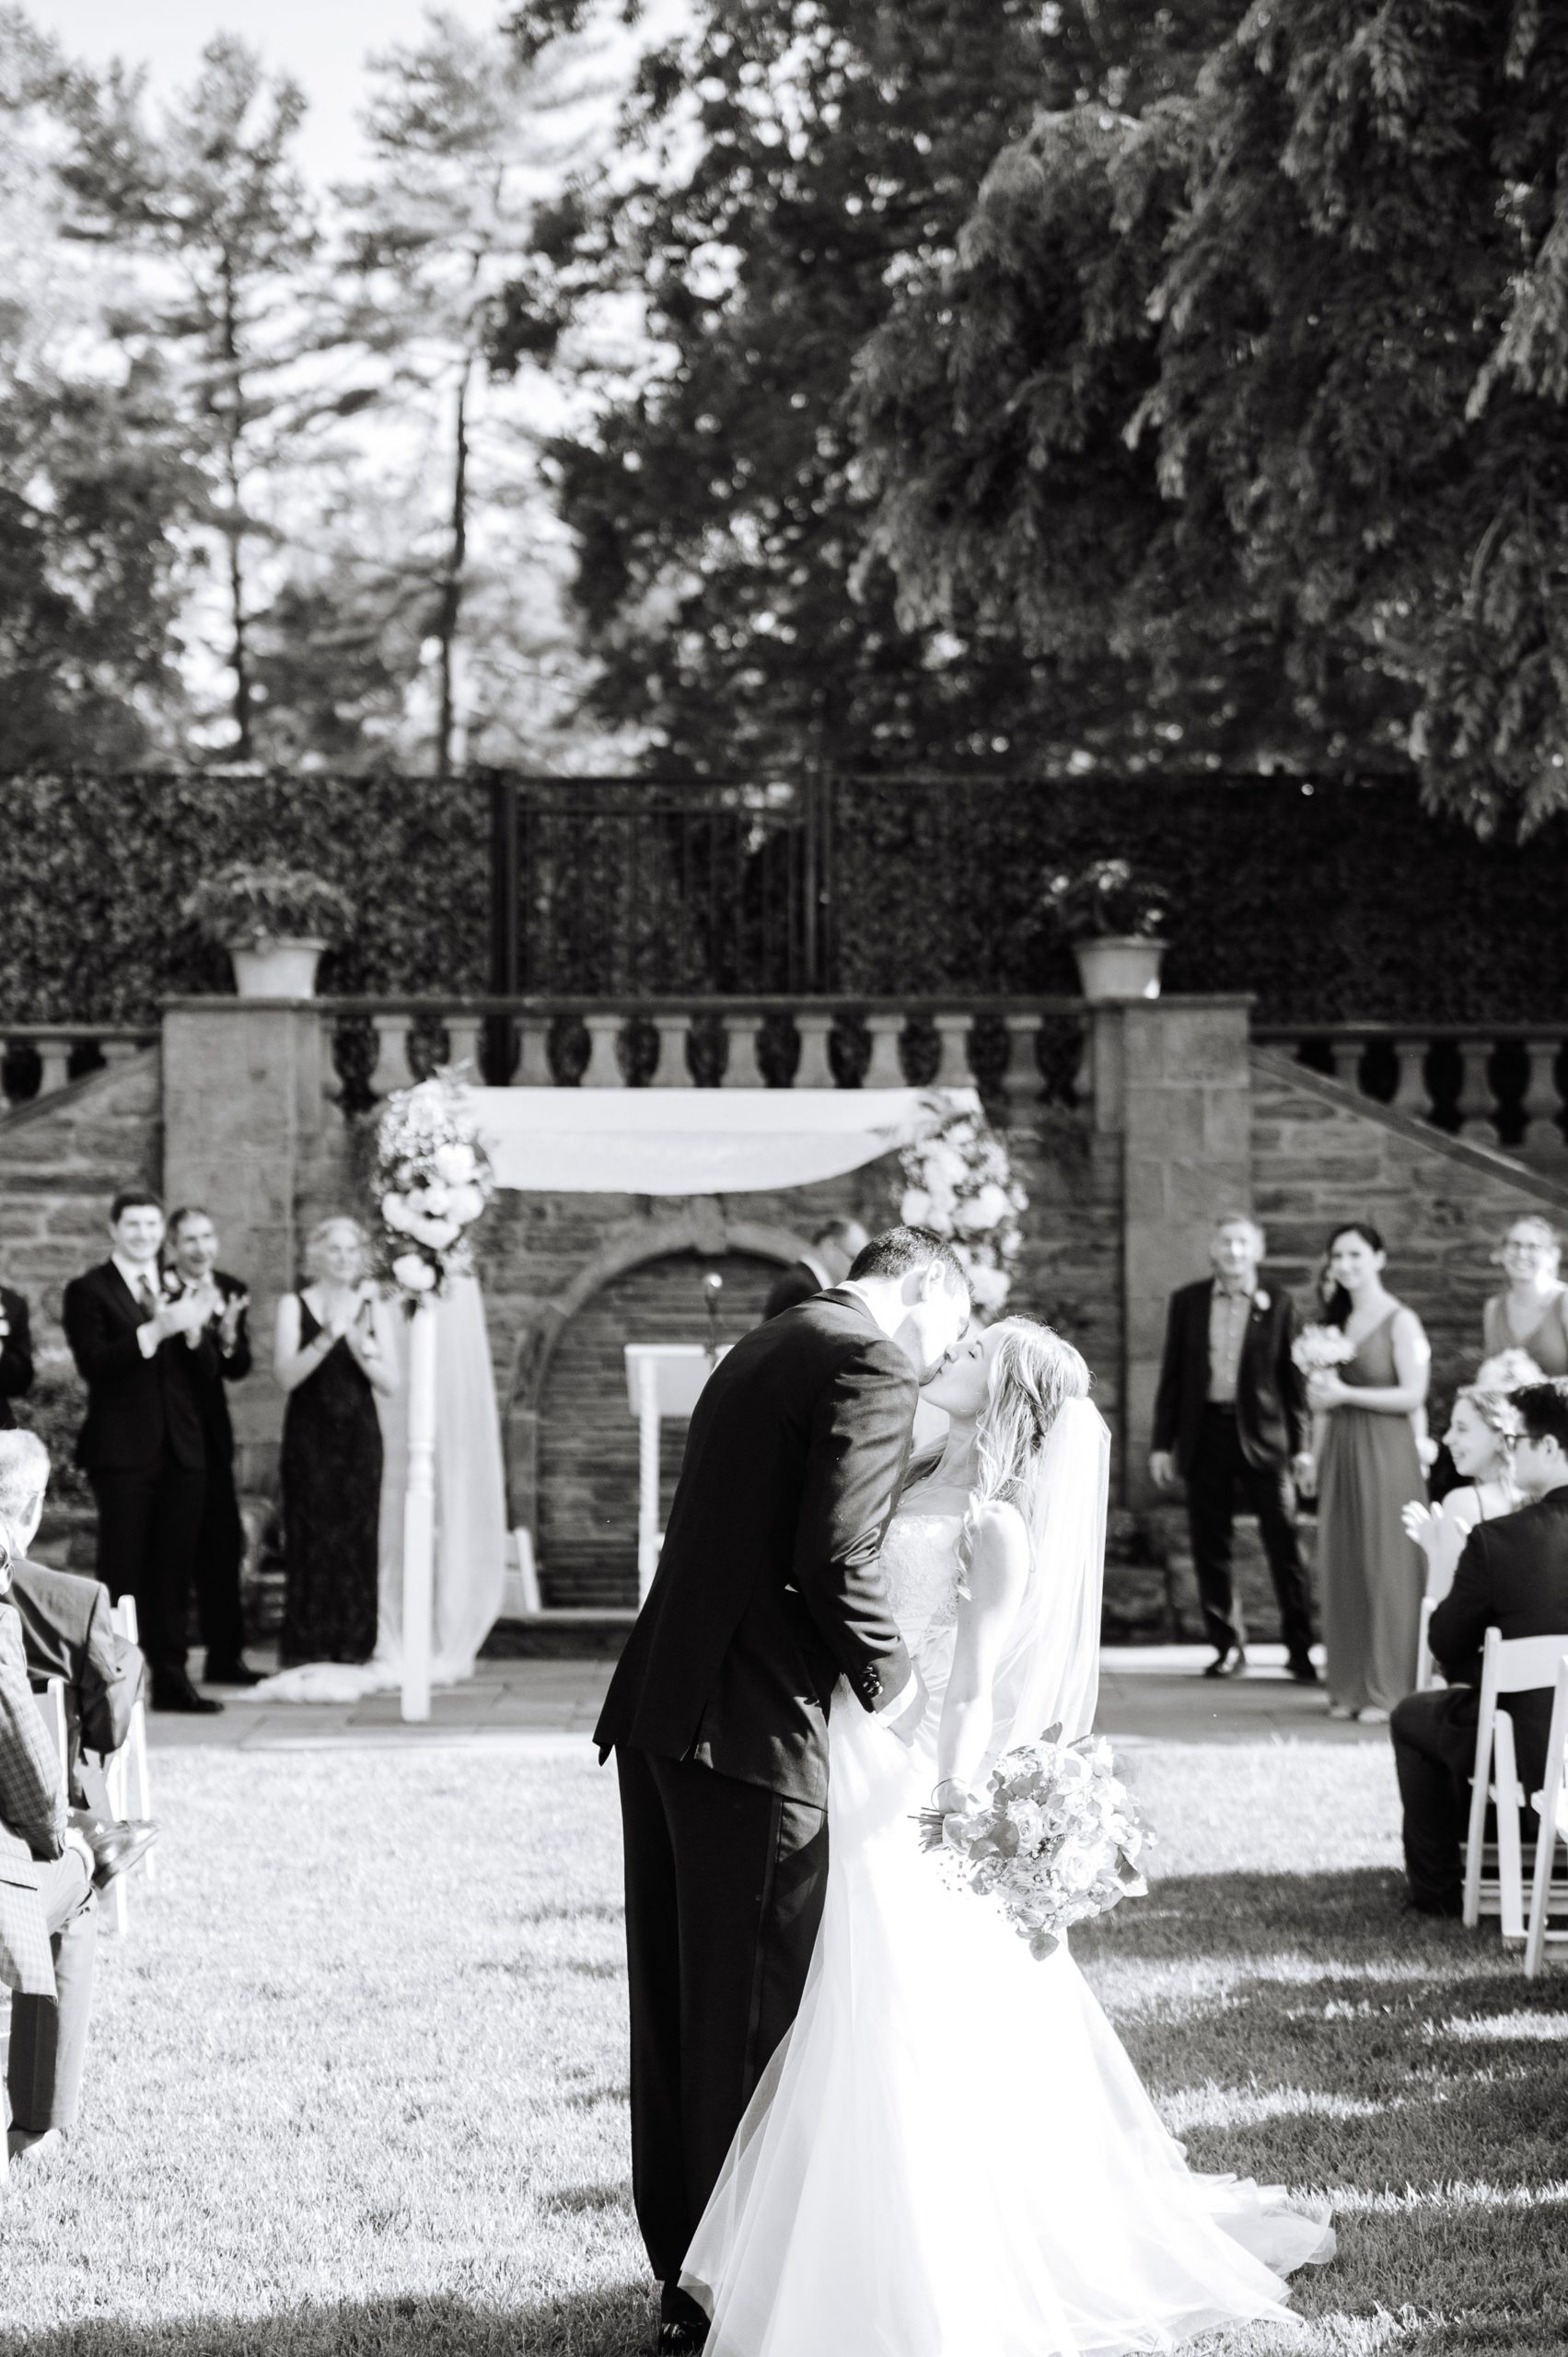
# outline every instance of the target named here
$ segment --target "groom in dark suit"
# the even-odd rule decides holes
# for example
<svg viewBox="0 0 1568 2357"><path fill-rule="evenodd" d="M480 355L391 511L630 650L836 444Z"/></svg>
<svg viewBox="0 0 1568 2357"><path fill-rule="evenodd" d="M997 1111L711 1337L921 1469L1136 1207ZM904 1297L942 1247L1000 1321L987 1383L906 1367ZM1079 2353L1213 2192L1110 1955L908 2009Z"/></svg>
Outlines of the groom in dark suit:
<svg viewBox="0 0 1568 2357"><path fill-rule="evenodd" d="M1513 1396L1524 1427L1514 1452L1513 1476L1529 1502L1520 1510L1477 1525L1465 1544L1449 1593L1433 1612L1428 1633L1432 1653L1449 1683L1405 1697L1392 1712L1390 1730L1402 1803L1404 1849L1411 1905L1423 1914L1458 1916L1462 1906L1462 1849L1478 1719L1481 1651L1487 1629L1495 1625L1504 1640L1562 1634L1568 1652L1568 1378L1527 1386ZM1527 1794L1542 1781L1553 1697L1548 1689L1505 1698L1514 1724L1520 1780Z"/></svg>
<svg viewBox="0 0 1568 2357"><path fill-rule="evenodd" d="M1305 1440L1305 1387L1291 1353L1297 1329L1294 1306L1283 1288L1266 1288L1258 1282L1266 1239L1249 1214L1217 1220L1210 1240L1214 1275L1172 1295L1156 1408L1150 1469L1156 1487L1169 1487L1179 1473L1186 1482L1191 1540L1206 1633L1217 1650L1205 1676L1232 1676L1246 1667L1245 1630L1235 1596L1231 1568L1237 1493L1257 1516L1274 1583L1290 1675L1302 1683L1315 1683L1310 1610L1294 1512L1293 1477Z"/></svg>
<svg viewBox="0 0 1568 2357"><path fill-rule="evenodd" d="M87 1473L98 1508L98 1573L116 1601L129 1591L136 1599L139 1640L151 1669L153 1708L191 1713L218 1711L223 1705L195 1689L186 1670L189 1600L204 1492L205 1440L195 1385L194 1353L202 1345L206 1306L199 1296L167 1297L157 1261L166 1223L157 1197L133 1189L116 1198L110 1214L111 1258L68 1283L63 1303L65 1335L87 1390L87 1412L78 1436L76 1459Z"/></svg>
<svg viewBox="0 0 1568 2357"><path fill-rule="evenodd" d="M661 2293L660 2350L700 2348L707 2319L678 2283L685 2253L758 2077L796 2013L826 1893L829 1699L842 1675L860 1703L912 1740L925 1698L889 1608L878 1555L908 1459L916 1398L967 1326L970 1306L963 1272L947 1247L925 1232L900 1227L872 1241L855 1260L847 1281L751 1330L719 1363L696 1406L656 1575L612 1680L595 1736L602 1758L616 1750L623 1821L632 2046L633 2178L638 2220Z"/></svg>

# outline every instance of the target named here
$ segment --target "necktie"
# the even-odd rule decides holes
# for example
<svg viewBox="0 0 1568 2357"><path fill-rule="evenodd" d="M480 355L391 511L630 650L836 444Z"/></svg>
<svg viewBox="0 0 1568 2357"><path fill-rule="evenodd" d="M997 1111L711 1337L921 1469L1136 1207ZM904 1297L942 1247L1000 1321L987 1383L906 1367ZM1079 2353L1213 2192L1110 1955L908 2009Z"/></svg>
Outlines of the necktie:
<svg viewBox="0 0 1568 2357"><path fill-rule="evenodd" d="M158 1306L157 1297L149 1273L144 1271L139 1281L138 1296L142 1306L150 1314L156 1314Z"/></svg>

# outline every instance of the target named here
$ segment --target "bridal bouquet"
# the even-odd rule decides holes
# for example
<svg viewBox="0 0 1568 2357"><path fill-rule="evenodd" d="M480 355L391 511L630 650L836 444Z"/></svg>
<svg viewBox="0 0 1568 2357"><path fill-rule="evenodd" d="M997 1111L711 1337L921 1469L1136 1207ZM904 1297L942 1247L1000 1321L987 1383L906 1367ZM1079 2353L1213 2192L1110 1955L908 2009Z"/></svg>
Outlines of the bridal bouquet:
<svg viewBox="0 0 1568 2357"><path fill-rule="evenodd" d="M967 1813L923 1812L919 1821L923 1848L941 1851L959 1885L981 1896L993 1896L1037 1960L1051 1956L1070 1926L1104 1912L1147 1887L1138 1862L1152 1839L1116 1772L1109 1744L1095 1736L1063 1744L1057 1726L1040 1739L1003 1755L989 1777L987 1799Z"/></svg>
<svg viewBox="0 0 1568 2357"><path fill-rule="evenodd" d="M1348 1364L1355 1355L1355 1345L1340 1328L1309 1323L1300 1330L1292 1344L1292 1357L1297 1368L1306 1376L1332 1371Z"/></svg>
<svg viewBox="0 0 1568 2357"><path fill-rule="evenodd" d="M374 1189L378 1213L378 1273L411 1309L423 1297L441 1292L447 1276L469 1267L470 1232L494 1193L494 1176L472 1118L466 1112L463 1087L453 1073L446 1070L388 1098L377 1124Z"/></svg>

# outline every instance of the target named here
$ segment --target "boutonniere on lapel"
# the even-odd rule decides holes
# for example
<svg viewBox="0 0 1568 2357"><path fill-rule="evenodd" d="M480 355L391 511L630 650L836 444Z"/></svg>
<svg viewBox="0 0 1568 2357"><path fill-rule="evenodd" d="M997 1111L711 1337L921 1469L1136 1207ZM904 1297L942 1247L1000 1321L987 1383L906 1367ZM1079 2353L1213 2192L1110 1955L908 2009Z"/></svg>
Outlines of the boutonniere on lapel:
<svg viewBox="0 0 1568 2357"><path fill-rule="evenodd" d="M1255 1314L1264 1314L1271 1308L1271 1296L1265 1289L1257 1289L1252 1295L1252 1306Z"/></svg>
<svg viewBox="0 0 1568 2357"><path fill-rule="evenodd" d="M166 1268L161 1271L160 1289L165 1298L171 1301L178 1299L181 1296L185 1289L183 1282L177 1271L172 1268Z"/></svg>

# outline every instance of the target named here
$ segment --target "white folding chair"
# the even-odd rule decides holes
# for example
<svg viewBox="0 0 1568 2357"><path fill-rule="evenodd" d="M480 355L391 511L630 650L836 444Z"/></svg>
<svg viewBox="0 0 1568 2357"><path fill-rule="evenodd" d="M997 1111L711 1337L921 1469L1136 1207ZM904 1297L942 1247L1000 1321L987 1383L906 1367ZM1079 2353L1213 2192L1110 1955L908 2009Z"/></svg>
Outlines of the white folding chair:
<svg viewBox="0 0 1568 2357"><path fill-rule="evenodd" d="M1568 1943L1568 1930L1553 1933L1549 1928L1549 1916L1554 1906L1560 1910L1568 1907L1568 1881L1552 1882L1557 1841L1568 1846L1568 1653L1560 1655L1542 1785L1531 1799L1539 1822L1524 1965L1526 1976L1534 1977L1541 1968L1548 1942Z"/></svg>
<svg viewBox="0 0 1568 2357"><path fill-rule="evenodd" d="M132 1711L124 1744L106 1761L106 1779L111 1805L119 1817L148 1819L152 1815L145 1701L139 1694ZM112 1608L112 1620L118 1634L130 1643L139 1643L135 1600L128 1595ZM111 1885L117 1930L124 1932L128 1918L127 1876L120 1874ZM157 1879L156 1855L149 1850L139 1866L149 1883Z"/></svg>
<svg viewBox="0 0 1568 2357"><path fill-rule="evenodd" d="M1503 1697L1552 1687L1564 1645L1562 1634L1504 1641L1494 1626L1485 1631L1464 1888L1463 1922L1475 1929L1482 1910L1499 1913L1504 1942L1523 1944L1525 1934L1519 1813L1527 1799L1518 1783L1513 1722L1507 1709L1498 1707ZM1483 1841L1486 1807L1490 1799L1495 1808L1497 1864L1496 1883L1483 1891Z"/></svg>

